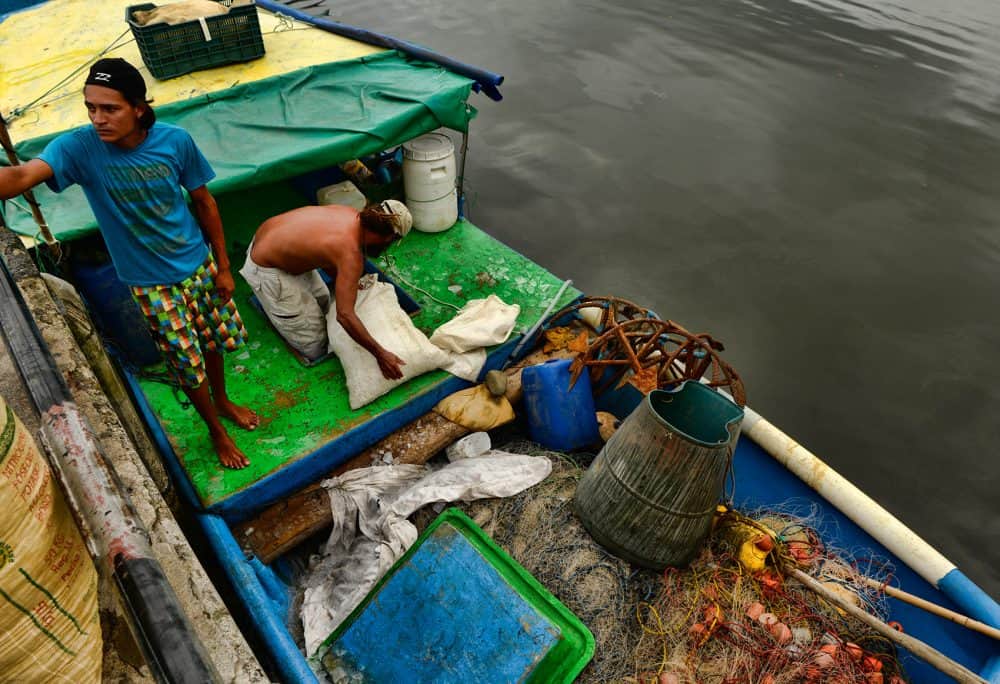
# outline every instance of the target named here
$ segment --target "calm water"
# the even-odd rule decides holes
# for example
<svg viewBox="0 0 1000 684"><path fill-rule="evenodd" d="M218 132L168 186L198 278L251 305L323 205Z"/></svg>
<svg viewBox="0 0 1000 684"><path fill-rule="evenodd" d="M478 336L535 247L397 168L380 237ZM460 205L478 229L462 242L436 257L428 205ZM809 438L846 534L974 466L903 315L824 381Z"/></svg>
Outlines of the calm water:
<svg viewBox="0 0 1000 684"><path fill-rule="evenodd" d="M330 4L332 17L401 37L506 75L503 104L478 98L468 170L472 220L590 294L614 294L636 301L691 329L710 332L727 345L727 357L746 380L750 405L848 476L941 550L992 594L1000 596L1000 520L996 505L1000 479L1000 296L1000 4L992 0L805 1L779 0L486 1L392 0L376 3Z"/></svg>

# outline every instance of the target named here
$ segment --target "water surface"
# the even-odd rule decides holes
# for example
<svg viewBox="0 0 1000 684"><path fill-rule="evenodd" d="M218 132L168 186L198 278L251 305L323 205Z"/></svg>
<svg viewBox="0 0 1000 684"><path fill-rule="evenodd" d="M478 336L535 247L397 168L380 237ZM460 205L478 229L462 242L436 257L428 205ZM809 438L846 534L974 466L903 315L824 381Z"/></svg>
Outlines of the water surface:
<svg viewBox="0 0 1000 684"><path fill-rule="evenodd" d="M589 294L614 294L640 303L694 331L708 331L727 345L726 358L743 374L751 406L846 475L936 546L993 595L1000 595L1000 521L995 504L1000 483L1000 313L1000 4L992 1L770 0L489 1L388 0L377 3L327 3L331 17L415 42L506 75L503 104L478 97L467 174L472 220Z"/></svg>

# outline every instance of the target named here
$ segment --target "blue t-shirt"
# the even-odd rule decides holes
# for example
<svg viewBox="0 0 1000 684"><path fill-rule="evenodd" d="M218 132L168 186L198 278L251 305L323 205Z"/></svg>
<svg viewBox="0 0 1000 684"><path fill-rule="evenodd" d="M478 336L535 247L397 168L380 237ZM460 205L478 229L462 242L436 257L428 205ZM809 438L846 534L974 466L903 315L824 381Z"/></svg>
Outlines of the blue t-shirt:
<svg viewBox="0 0 1000 684"><path fill-rule="evenodd" d="M48 144L39 157L52 168L54 175L46 184L57 193L75 183L82 187L104 237L120 279L127 284L144 286L177 283L191 275L207 258L208 248L199 225L189 209L182 187L191 191L204 185L216 175L189 135L183 128L158 122L148 131L147 138L134 149L126 150L101 140L93 127L81 128L61 135Z"/></svg>

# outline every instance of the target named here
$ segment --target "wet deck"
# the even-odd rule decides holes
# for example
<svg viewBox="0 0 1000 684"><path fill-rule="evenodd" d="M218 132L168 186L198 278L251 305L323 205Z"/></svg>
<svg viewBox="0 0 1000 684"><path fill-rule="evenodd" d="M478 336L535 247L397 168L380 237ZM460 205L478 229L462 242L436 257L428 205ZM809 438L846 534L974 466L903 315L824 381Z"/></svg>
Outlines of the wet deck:
<svg viewBox="0 0 1000 684"><path fill-rule="evenodd" d="M440 398L468 384L440 370L413 379L359 410L350 410L343 369L336 357L305 368L288 350L260 312L250 302L251 290L237 275L236 299L250 336L249 348L227 356L227 382L233 400L256 408L261 417L261 425L254 433L231 429L231 433L252 464L244 470L224 470L218 464L207 434L194 409L182 407L169 386L146 378L137 380L160 445L182 466L199 505L237 520L315 479L356 453L429 410ZM444 233L431 234L415 232L389 251L395 266L386 272L422 306L413 323L428 334L456 313L427 295L460 306L466 301L494 293L506 302L522 306L514 336L530 327L539 318L563 281L464 220ZM221 202L235 270L241 263L248 237L260 220L232 198ZM499 365L511 351L512 342L493 349L487 367ZM567 303L580 293L569 287L560 299ZM377 265L385 270L386 262L379 258ZM459 295L448 287L461 286Z"/></svg>

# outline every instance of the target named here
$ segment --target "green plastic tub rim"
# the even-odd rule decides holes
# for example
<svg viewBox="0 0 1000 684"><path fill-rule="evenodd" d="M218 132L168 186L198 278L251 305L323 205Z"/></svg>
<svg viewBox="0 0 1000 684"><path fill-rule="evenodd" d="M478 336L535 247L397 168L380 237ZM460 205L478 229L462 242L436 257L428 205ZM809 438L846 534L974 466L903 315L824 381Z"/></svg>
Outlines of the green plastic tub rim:
<svg viewBox="0 0 1000 684"><path fill-rule="evenodd" d="M450 525L487 559L492 557L496 562L492 564L502 578L543 616L561 627L563 633L555 646L541 660L524 684L571 684L594 656L596 645L595 637L586 625L518 562L498 545L467 515L458 507L449 507L431 523L408 550L376 584L366 597L322 644L309 659L316 668L322 668L321 661L323 653L342 635L366 608L382 587L419 549L424 540L443 524Z"/></svg>
<svg viewBox="0 0 1000 684"><path fill-rule="evenodd" d="M696 444L707 447L720 447L729 443L736 428L743 420L744 410L724 395L697 381L685 380L675 388L653 390L644 399L654 416L671 431Z"/></svg>

